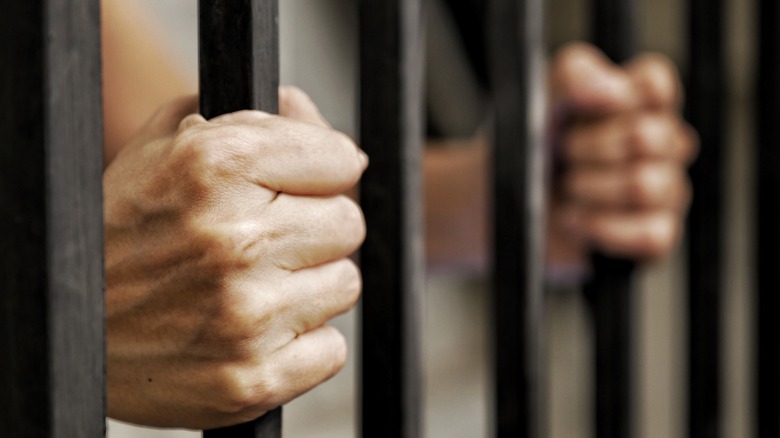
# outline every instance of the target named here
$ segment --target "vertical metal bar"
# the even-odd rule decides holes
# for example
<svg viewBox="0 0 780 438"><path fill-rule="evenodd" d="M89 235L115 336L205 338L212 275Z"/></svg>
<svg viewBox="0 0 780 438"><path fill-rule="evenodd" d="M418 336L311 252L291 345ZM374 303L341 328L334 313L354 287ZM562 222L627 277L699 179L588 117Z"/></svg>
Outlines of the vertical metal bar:
<svg viewBox="0 0 780 438"><path fill-rule="evenodd" d="M494 332L493 336L495 433L497 437L539 437L543 435L542 356L543 295L542 270L544 191L544 164L543 141L545 105L543 63L543 2L539 0L491 0L488 18L491 75L495 110L493 174L494 178Z"/></svg>
<svg viewBox="0 0 780 438"><path fill-rule="evenodd" d="M248 109L261 110L274 113L278 112L279 62L278 16L278 0L199 0L199 33L200 97L201 113L208 119L222 114Z"/></svg>
<svg viewBox="0 0 780 438"><path fill-rule="evenodd" d="M725 113L724 98L727 94L724 59L725 42L722 36L723 14L723 0L690 0L687 20L690 27L688 54L689 64L687 117L699 133L701 142L700 155L690 171L694 194L688 218L688 385L688 432L691 437L713 438L720 436L720 347L721 335L720 318L722 250L723 186L725 179L721 158L725 136Z"/></svg>
<svg viewBox="0 0 780 438"><path fill-rule="evenodd" d="M422 5L420 0L360 0L359 4L360 106L360 131L361 145L370 157L371 163L362 180L361 197L368 230L361 257L365 293L362 299L361 433L365 438L415 438L421 435L420 417L421 365L419 322L424 273L421 192L422 88L422 52L423 48Z"/></svg>
<svg viewBox="0 0 780 438"><path fill-rule="evenodd" d="M595 418L596 435L600 438L626 438L633 435L632 371L632 311L633 307L632 274L634 270L634 263L628 260L612 258L596 252L591 258L592 276L583 287L592 309L595 339ZM631 57L636 49L636 9L634 0L595 0L592 5L592 30L593 40L614 62L622 62Z"/></svg>
<svg viewBox="0 0 780 438"><path fill-rule="evenodd" d="M98 0L32 1L6 3L0 18L0 116L0 209L0 352L0 434L11 437L97 437L105 434L102 238L102 130L99 7Z"/></svg>
<svg viewBox="0 0 780 438"><path fill-rule="evenodd" d="M756 162L758 166L756 184L757 196L755 213L757 234L754 239L757 273L755 306L756 326L756 371L754 375L755 404L757 416L754 437L780 436L780 352L780 259L780 160L780 125L777 119L780 109L780 36L777 25L780 21L780 6L777 1L763 0L758 4L759 20L758 62L756 95L757 103L757 147Z"/></svg>
<svg viewBox="0 0 780 438"><path fill-rule="evenodd" d="M278 112L279 62L278 17L278 0L199 0L199 30L200 100L201 113L208 119L222 114L248 109L262 110L274 113ZM223 429L204 431L203 436L207 438L271 437L281 437L281 406L253 422Z"/></svg>

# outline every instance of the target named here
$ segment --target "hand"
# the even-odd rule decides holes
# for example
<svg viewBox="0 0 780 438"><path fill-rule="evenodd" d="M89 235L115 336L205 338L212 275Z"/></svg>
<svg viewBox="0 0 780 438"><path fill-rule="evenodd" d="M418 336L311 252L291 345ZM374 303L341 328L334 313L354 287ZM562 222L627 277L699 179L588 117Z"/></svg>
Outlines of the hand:
<svg viewBox="0 0 780 438"><path fill-rule="evenodd" d="M198 115L195 97L176 100L163 107L110 165L104 175L105 199L105 246L108 397L108 414L115 419L159 427L212 428L249 421L305 392L335 374L346 361L346 343L340 334L325 322L352 307L360 295L361 281L358 269L347 257L364 239L365 227L359 206L341 194L357 182L368 161L348 137L327 127L312 103L298 89L281 90L281 111L298 120L252 111L232 113L207 121Z"/></svg>
<svg viewBox="0 0 780 438"><path fill-rule="evenodd" d="M691 194L686 169L695 156L698 145L696 133L682 120L680 113L681 97L678 75L672 63L661 55L641 55L622 67L613 64L594 48L583 44L573 44L563 49L554 60L552 68L553 108L557 124L560 172L557 179L550 212L548 251L553 264L581 264L588 249L596 248L607 254L643 260L657 259L670 253L679 240Z"/></svg>

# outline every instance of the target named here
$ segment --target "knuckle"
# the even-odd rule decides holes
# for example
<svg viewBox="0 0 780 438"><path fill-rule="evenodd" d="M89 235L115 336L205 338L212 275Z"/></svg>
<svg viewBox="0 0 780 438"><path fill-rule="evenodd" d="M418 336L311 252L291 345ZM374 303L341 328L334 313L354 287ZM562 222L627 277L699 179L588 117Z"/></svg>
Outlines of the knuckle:
<svg viewBox="0 0 780 438"><path fill-rule="evenodd" d="M247 145L241 127L225 125L227 126L213 126L208 129L200 129L195 132L186 132L178 137L175 142L172 154L173 171L178 179L191 189L193 195L207 198L211 198L219 193L227 181L231 181L241 174L243 169L242 154Z"/></svg>
<svg viewBox="0 0 780 438"><path fill-rule="evenodd" d="M354 140L347 134L337 130L331 130L331 131L335 137L335 141L343 148L348 151L352 152L356 150L357 146Z"/></svg>
<svg viewBox="0 0 780 438"><path fill-rule="evenodd" d="M664 182L664 178L659 176L659 172L657 168L651 164L642 163L634 165L630 171L629 186L628 190L630 201L636 205L645 206L652 205L658 202L659 189L663 190Z"/></svg>
<svg viewBox="0 0 780 438"><path fill-rule="evenodd" d="M239 152L245 142L243 129L239 126L227 124L213 125L208 129L202 129L187 137L179 149L182 159L187 163L209 169L218 169L230 163L232 156Z"/></svg>
<svg viewBox="0 0 780 438"><path fill-rule="evenodd" d="M341 269L342 271L340 276L342 287L342 289L346 299L344 310L354 307L358 301L362 291L362 277L361 272L356 263L349 259L345 259L341 264Z"/></svg>
<svg viewBox="0 0 780 438"><path fill-rule="evenodd" d="M178 170L177 174L191 187L199 193L203 194L208 193L213 185L215 177L215 169L218 165L221 158L220 148L215 144L215 140L210 130L202 131L196 138L190 138L176 149L175 166Z"/></svg>
<svg viewBox="0 0 780 438"><path fill-rule="evenodd" d="M312 102L308 94L300 88L296 86L284 86L280 88L279 98L281 106L284 106L288 108L298 108L305 105L311 105Z"/></svg>
<svg viewBox="0 0 780 438"><path fill-rule="evenodd" d="M324 328L329 338L328 352L330 353L330 360L328 364L327 375L327 379L335 375L344 368L348 358L348 347L347 340L341 332L330 326L325 326Z"/></svg>
<svg viewBox="0 0 780 438"><path fill-rule="evenodd" d="M329 132L330 141L338 152L350 161L348 161L353 167L352 172L358 176L362 171L363 166L360 158L358 146L350 136L338 130L330 129Z"/></svg>
<svg viewBox="0 0 780 438"><path fill-rule="evenodd" d="M668 119L654 114L643 114L635 117L631 132L631 141L636 153L641 156L650 156L659 155L660 149L663 145L664 141L668 138L667 134L671 128L668 122Z"/></svg>
<svg viewBox="0 0 780 438"><path fill-rule="evenodd" d="M255 233L249 230L250 227L226 225L224 226L213 226L207 231L202 232L204 243L215 261L221 261L229 267L247 267L250 263L250 258L247 251L255 244Z"/></svg>
<svg viewBox="0 0 780 438"><path fill-rule="evenodd" d="M652 219L641 235L638 243L648 257L655 259L665 256L671 251L676 243L676 227L675 220L670 214L660 214Z"/></svg>
<svg viewBox="0 0 780 438"><path fill-rule="evenodd" d="M218 367L214 372L216 395L215 400L219 405L215 408L224 414L235 415L264 405L266 401L266 385L260 371L233 364L226 364Z"/></svg>
<svg viewBox="0 0 780 438"><path fill-rule="evenodd" d="M248 269L255 264L258 256L255 252L260 240L251 226L219 225L211 224L209 220L192 220L186 225L187 233L190 237L187 244L199 270L213 280L212 286L220 290L224 290L231 277Z"/></svg>
<svg viewBox="0 0 780 438"><path fill-rule="evenodd" d="M559 65L563 69L577 69L581 67L582 63L590 61L598 56L598 51L591 45L580 42L573 42L567 44L560 49L556 57L556 65Z"/></svg>
<svg viewBox="0 0 780 438"><path fill-rule="evenodd" d="M341 195L337 197L339 204L339 217L341 221L341 225L351 246L358 246L364 241L366 234L366 228L365 219L362 210L356 202L346 196Z"/></svg>
<svg viewBox="0 0 780 438"><path fill-rule="evenodd" d="M220 342L221 348L225 349L230 357L243 358L252 357L255 345L259 335L267 331L270 327L274 318L274 311L259 309L248 290L231 289L228 293L223 293L216 299L217 303L212 310L212 319L209 329L212 337Z"/></svg>
<svg viewBox="0 0 780 438"><path fill-rule="evenodd" d="M680 99L681 94L678 71L674 63L670 58L660 54L654 53L644 55L641 63L647 83L654 98L656 105L664 107L675 106Z"/></svg>
<svg viewBox="0 0 780 438"><path fill-rule="evenodd" d="M177 133L181 135L183 133L187 132L191 130L195 127L206 123L205 119L200 114L194 113L196 114L190 114L186 116L180 121L178 126Z"/></svg>

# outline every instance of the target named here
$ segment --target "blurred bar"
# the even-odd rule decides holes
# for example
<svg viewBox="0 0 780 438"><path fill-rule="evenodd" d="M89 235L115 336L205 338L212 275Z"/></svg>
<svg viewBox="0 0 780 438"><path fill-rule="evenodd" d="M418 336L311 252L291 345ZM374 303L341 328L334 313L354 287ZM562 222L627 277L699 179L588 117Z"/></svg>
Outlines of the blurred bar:
<svg viewBox="0 0 780 438"><path fill-rule="evenodd" d="M591 258L592 277L584 284L584 292L592 309L595 341L595 436L602 438L627 438L633 436L633 382L632 378L633 308L632 274L634 270L634 263L628 260L612 258L596 252ZM632 57L637 47L637 34L636 5L634 0L593 0L591 21L593 41L614 62L621 63Z"/></svg>
<svg viewBox="0 0 780 438"><path fill-rule="evenodd" d="M421 2L414 0L360 0L359 7L360 105L360 144L370 157L370 164L362 180L361 200L367 224L367 237L360 254L365 293L362 298L361 434L369 438L415 438L421 435L421 361L419 322L424 284L424 262L422 222L422 190L421 171L423 126L422 121L422 63L423 35Z"/></svg>
<svg viewBox="0 0 780 438"><path fill-rule="evenodd" d="M543 223L544 199L544 138L545 100L543 31L544 13L543 0L490 0L488 38L495 118L493 171L494 175L494 303L493 353L494 357L494 420L495 436L502 438L543 437L543 374L541 370L543 326L543 288L542 284L544 228Z"/></svg>
<svg viewBox="0 0 780 438"><path fill-rule="evenodd" d="M278 0L199 0L199 41L200 103L201 113L208 119L227 113L248 109L262 110L273 113L278 113L279 59L278 21ZM203 436L207 438L268 438L281 437L282 413L279 407L253 422L216 430L204 431Z"/></svg>
<svg viewBox="0 0 780 438"><path fill-rule="evenodd" d="M102 175L103 163L100 44L100 13L98 0L31 0L5 3L0 18L0 137L4 143L0 150L0 352L0 435L17 438L102 437L105 432L104 359Z"/></svg>
<svg viewBox="0 0 780 438"><path fill-rule="evenodd" d="M755 306L756 330L754 387L755 395L756 424L754 437L771 437L780 436L780 354L780 119L780 38L778 27L780 20L780 6L776 0L761 0L758 5L759 25L757 84L756 88L757 116L756 193L757 191L755 222L757 232L754 239L757 273Z"/></svg>
<svg viewBox="0 0 780 438"><path fill-rule="evenodd" d="M725 175L721 158L724 144L726 126L724 96L728 95L725 74L724 54L726 45L723 36L723 0L690 0L688 14L689 25L687 118L699 133L701 142L700 153L690 172L694 195L688 217L688 343L688 435L697 438L713 438L721 436L720 412L721 402L721 328L720 307L723 279L720 274L723 270L722 260L723 238L722 220L724 216L723 199Z"/></svg>

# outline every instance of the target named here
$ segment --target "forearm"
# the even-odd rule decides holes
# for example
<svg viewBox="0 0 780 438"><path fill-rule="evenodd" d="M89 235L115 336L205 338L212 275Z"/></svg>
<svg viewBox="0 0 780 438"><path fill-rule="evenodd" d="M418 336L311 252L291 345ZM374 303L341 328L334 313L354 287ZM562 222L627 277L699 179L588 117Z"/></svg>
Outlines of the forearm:
<svg viewBox="0 0 780 438"><path fill-rule="evenodd" d="M102 0L103 37L102 42L105 139L105 164L109 163L160 106L176 97L195 92L195 84L180 72L172 62L171 54L166 51L165 40L151 22L150 18L134 1L114 0Z"/></svg>
<svg viewBox="0 0 780 438"><path fill-rule="evenodd" d="M460 272L483 272L487 266L488 168L488 150L484 135L477 135L468 139L451 140L427 145L424 160L426 249L428 265L435 270L452 270L456 269Z"/></svg>

